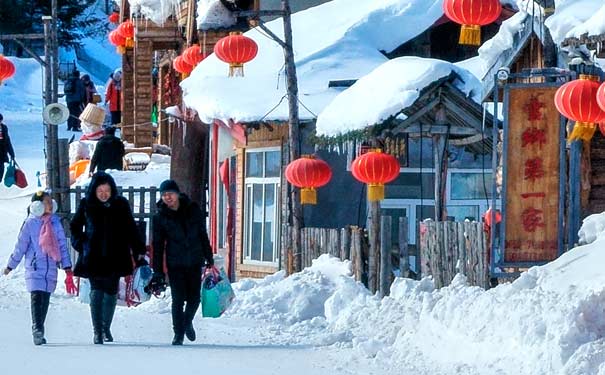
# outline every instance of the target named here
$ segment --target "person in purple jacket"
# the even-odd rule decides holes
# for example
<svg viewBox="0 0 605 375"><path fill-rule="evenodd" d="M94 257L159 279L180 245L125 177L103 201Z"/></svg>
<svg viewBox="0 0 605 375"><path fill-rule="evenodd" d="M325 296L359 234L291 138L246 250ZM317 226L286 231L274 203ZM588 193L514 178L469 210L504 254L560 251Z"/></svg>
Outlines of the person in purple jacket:
<svg viewBox="0 0 605 375"><path fill-rule="evenodd" d="M67 272L66 285L73 287L73 279L71 271L72 265L65 235L60 219L55 213L57 208L56 203L47 192L39 191L32 196L32 202L28 208L28 215L21 228L15 248L3 273L7 275L18 266L25 256L25 270L26 288L31 294L31 308L33 341L35 345L47 344L44 335L44 324L49 306L50 294L56 289L58 270L59 266Z"/></svg>

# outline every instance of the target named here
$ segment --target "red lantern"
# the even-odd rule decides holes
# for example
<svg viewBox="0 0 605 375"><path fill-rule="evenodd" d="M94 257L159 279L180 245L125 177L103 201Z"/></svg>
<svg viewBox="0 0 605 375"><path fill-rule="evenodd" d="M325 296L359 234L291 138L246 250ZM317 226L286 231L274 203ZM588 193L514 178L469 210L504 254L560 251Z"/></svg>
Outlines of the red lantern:
<svg viewBox="0 0 605 375"><path fill-rule="evenodd" d="M490 207L484 214L483 218L486 225L491 228L492 226L492 208ZM502 219L502 216L499 210L496 210L494 215L496 224L500 223Z"/></svg>
<svg viewBox="0 0 605 375"><path fill-rule="evenodd" d="M117 47L116 48L117 53L122 54L125 52L125 45L126 41L124 37L119 33L118 34L117 30L114 30L109 33L108 38L111 44Z"/></svg>
<svg viewBox="0 0 605 375"><path fill-rule="evenodd" d="M182 56L177 56L173 61L173 66L175 70L185 76L189 74L193 69L193 67L184 61Z"/></svg>
<svg viewBox="0 0 605 375"><path fill-rule="evenodd" d="M185 62L193 67L197 66L200 62L204 60L206 56L202 52L200 46L196 44L194 44L183 51L182 56Z"/></svg>
<svg viewBox="0 0 605 375"><path fill-rule="evenodd" d="M497 20L500 15L502 8L499 0L444 0L443 5L443 9L446 16L451 20L462 25L461 31L459 39L459 44L468 45L480 45L481 41L481 35L480 26L489 24Z"/></svg>
<svg viewBox="0 0 605 375"><path fill-rule="evenodd" d="M2 81L6 79L10 78L14 75L16 70L14 65L11 61L7 59L2 55L0 53L0 84L2 84Z"/></svg>
<svg viewBox="0 0 605 375"><path fill-rule="evenodd" d="M383 153L381 149L374 149L358 157L352 162L351 169L353 176L358 180L364 183L368 184L368 201L379 201L384 199L384 184L392 181L398 177L400 171L400 167L399 163L395 157L391 155Z"/></svg>
<svg viewBox="0 0 605 375"><path fill-rule="evenodd" d="M230 33L230 35L219 40L214 47L214 52L219 59L230 64L229 76L243 76L243 64L249 62L257 55L258 47L255 41L239 33L235 32L234 33Z"/></svg>
<svg viewBox="0 0 605 375"><path fill-rule="evenodd" d="M564 116L571 120L576 121L573 131L568 137L569 141L581 139L587 141L591 139L596 129L596 124L605 121L605 113L599 106L597 99L597 92L599 89L598 77L594 76L581 74L579 78L563 85L558 89L555 95L555 105L558 111Z"/></svg>
<svg viewBox="0 0 605 375"><path fill-rule="evenodd" d="M126 20L119 25L116 30L120 34L124 37L126 41L125 46L126 48L130 48L134 47L134 25L130 20Z"/></svg>
<svg viewBox="0 0 605 375"><path fill-rule="evenodd" d="M597 103L601 109L601 110L605 111L605 81L604 83L600 85L597 91Z"/></svg>
<svg viewBox="0 0 605 375"><path fill-rule="evenodd" d="M113 12L108 16L108 20L110 23L117 24L118 24L119 20L119 13L117 12Z"/></svg>
<svg viewBox="0 0 605 375"><path fill-rule="evenodd" d="M294 186L301 188L301 204L317 204L316 188L323 186L329 182L332 176L332 171L328 164L324 161L319 159L315 159L313 155L302 155L301 158L294 160L287 166L285 171L286 179Z"/></svg>

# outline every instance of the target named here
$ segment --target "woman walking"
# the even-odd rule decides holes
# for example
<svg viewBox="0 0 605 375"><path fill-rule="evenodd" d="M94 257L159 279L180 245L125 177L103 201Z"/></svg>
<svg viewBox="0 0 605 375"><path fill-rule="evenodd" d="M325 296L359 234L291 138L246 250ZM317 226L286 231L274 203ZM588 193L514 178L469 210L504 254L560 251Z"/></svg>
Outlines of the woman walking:
<svg viewBox="0 0 605 375"><path fill-rule="evenodd" d="M128 201L118 194L115 182L110 175L104 172L98 172L93 175L85 197L80 202L76 213L71 222L72 244L78 253L78 258L74 270L75 275L89 279L91 287L90 296L90 309L94 335L93 340L94 344L114 341L110 329L116 305L120 277L131 275L133 271L133 256L138 265L146 264L145 257L146 248L134 219Z"/></svg>
<svg viewBox="0 0 605 375"><path fill-rule="evenodd" d="M31 293L31 308L33 341L35 345L47 344L44 335L44 325L49 306L50 294L54 292L57 283L58 265L66 271L66 286L73 288L73 278L71 270L72 265L64 231L59 217L55 214L57 206L48 193L40 191L32 195L32 202L28 208L28 215L21 228L15 248L3 273L7 275L18 266L21 261L25 256L25 275L27 291Z"/></svg>

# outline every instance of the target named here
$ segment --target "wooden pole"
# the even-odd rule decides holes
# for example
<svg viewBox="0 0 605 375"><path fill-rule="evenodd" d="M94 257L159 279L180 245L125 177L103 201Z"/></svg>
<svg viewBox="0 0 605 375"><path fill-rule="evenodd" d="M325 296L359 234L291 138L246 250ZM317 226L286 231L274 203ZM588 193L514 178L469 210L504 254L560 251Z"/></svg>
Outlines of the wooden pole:
<svg viewBox="0 0 605 375"><path fill-rule="evenodd" d="M380 252L380 201L370 202L369 217L370 222L369 229L369 238L370 244L368 264L368 289L374 294L379 288L378 276L379 264L380 260L379 256Z"/></svg>
<svg viewBox="0 0 605 375"><path fill-rule="evenodd" d="M289 0L282 0L283 21L285 42L284 51L289 113L289 140L290 162L299 158L299 140L300 136L299 131L298 92L296 68L294 58L292 39L291 10ZM300 231L303 225L302 206L300 202L300 194L299 189L291 189L292 225L292 249L294 257L294 267L297 272L302 270L301 253L301 244Z"/></svg>
<svg viewBox="0 0 605 375"><path fill-rule="evenodd" d="M434 184L435 206L435 221L439 221L443 220L444 205L443 204L443 164L442 162L444 151L445 138L441 135L433 135L434 166L435 179Z"/></svg>
<svg viewBox="0 0 605 375"><path fill-rule="evenodd" d="M45 105L53 103L52 72L52 17L46 16L43 17L45 41L45 60L46 64L45 71L45 91L44 93ZM55 191L54 175L56 175L55 161L56 149L57 129L56 125L45 123L46 131L45 141L46 155L46 187L51 189L51 191ZM57 196L53 194L53 198L57 200Z"/></svg>
<svg viewBox="0 0 605 375"><path fill-rule="evenodd" d="M379 290L379 296L383 297L389 294L389 292L391 281L391 253L392 241L391 234L392 216L381 216L380 246L380 267Z"/></svg>
<svg viewBox="0 0 605 375"><path fill-rule="evenodd" d="M58 140L59 178L59 187L58 191L60 195L60 201L58 201L60 213L70 213L71 207L69 196L70 181L69 174L69 143L67 139L63 138Z"/></svg>

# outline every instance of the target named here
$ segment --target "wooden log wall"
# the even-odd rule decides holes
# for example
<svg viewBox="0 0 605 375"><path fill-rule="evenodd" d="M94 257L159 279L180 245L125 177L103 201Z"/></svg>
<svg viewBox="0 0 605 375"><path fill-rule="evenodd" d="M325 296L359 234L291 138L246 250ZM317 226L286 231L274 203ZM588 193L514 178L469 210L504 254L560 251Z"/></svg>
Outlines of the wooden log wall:
<svg viewBox="0 0 605 375"><path fill-rule="evenodd" d="M486 237L482 223L474 222L441 222L428 221L420 223L419 240L421 263L421 277L432 275L437 288L449 285L457 273L463 273L467 278L469 284L485 288L489 288L489 268L487 252Z"/></svg>
<svg viewBox="0 0 605 375"><path fill-rule="evenodd" d="M134 98L135 94L134 67L133 63L134 59L134 49L127 49L122 58L122 80L121 85L122 91L121 96L122 122L121 135L122 139L130 143L134 143L134 127L128 125L134 124Z"/></svg>
<svg viewBox="0 0 605 375"><path fill-rule="evenodd" d="M153 127L151 123L152 99L152 94L153 90L152 83L153 55L153 42L148 39L138 40L134 58L134 79L133 83L134 87L134 122L125 124L124 126L133 125L134 133L134 141L135 147L150 147L153 143Z"/></svg>

